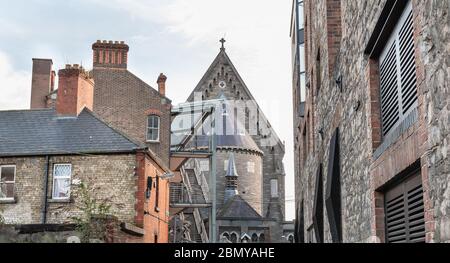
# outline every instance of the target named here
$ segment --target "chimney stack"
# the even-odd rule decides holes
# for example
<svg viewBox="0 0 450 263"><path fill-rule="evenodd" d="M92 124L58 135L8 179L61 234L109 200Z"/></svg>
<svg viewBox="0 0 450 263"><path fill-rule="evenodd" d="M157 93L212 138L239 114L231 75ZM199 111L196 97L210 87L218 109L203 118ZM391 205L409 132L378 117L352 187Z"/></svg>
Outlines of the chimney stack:
<svg viewBox="0 0 450 263"><path fill-rule="evenodd" d="M163 73L161 73L158 78L157 80L158 88L159 93L163 96L165 96L166 88L166 83L165 85L167 78Z"/></svg>
<svg viewBox="0 0 450 263"><path fill-rule="evenodd" d="M56 75L56 73L53 69L51 72L51 81L50 92L53 92L55 87Z"/></svg>
<svg viewBox="0 0 450 263"><path fill-rule="evenodd" d="M90 73L85 70L77 64L72 65L66 65L65 69L61 69L58 73L59 79L59 84L56 105L56 110L58 115L73 116L78 116L85 107L92 110L93 108L94 81Z"/></svg>
<svg viewBox="0 0 450 263"><path fill-rule="evenodd" d="M93 53L93 68L110 68L127 69L127 62L128 56L129 46L124 43L124 41L115 41L97 40L97 42L92 45Z"/></svg>
<svg viewBox="0 0 450 263"><path fill-rule="evenodd" d="M33 58L32 78L31 93L31 98L30 109L42 109L47 108L47 96L53 89L52 81L54 81L52 73L52 67L53 63L51 59L43 59Z"/></svg>

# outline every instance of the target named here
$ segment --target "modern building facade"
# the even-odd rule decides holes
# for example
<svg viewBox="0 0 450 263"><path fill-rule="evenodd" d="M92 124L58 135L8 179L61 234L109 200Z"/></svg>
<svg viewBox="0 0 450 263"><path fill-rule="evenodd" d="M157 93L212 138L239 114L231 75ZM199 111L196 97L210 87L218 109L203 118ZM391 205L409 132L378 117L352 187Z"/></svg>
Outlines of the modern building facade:
<svg viewBox="0 0 450 263"><path fill-rule="evenodd" d="M446 242L450 241L449 193L450 189L449 134L449 34L449 3L445 1L351 1L329 0L312 1L306 0L304 4L306 87L304 114L296 128L296 158L299 171L296 175L296 238L298 242Z"/></svg>

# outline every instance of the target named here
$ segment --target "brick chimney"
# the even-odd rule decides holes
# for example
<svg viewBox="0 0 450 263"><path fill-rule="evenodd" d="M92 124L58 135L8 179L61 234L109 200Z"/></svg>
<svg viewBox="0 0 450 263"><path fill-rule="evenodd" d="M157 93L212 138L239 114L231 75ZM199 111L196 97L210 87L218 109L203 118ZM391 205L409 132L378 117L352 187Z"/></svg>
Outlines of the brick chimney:
<svg viewBox="0 0 450 263"><path fill-rule="evenodd" d="M124 43L124 41L115 41L97 40L97 42L92 45L93 53L93 68L116 68L127 69L127 62L128 56L129 46Z"/></svg>
<svg viewBox="0 0 450 263"><path fill-rule="evenodd" d="M158 78L157 80L158 88L159 93L163 96L165 96L166 88L166 83L165 85L167 78L163 73L161 73Z"/></svg>
<svg viewBox="0 0 450 263"><path fill-rule="evenodd" d="M33 109L42 109L47 107L46 97L53 89L52 80L52 67L53 63L51 59L43 59L33 58L32 75L31 95L31 99L30 108Z"/></svg>
<svg viewBox="0 0 450 263"><path fill-rule="evenodd" d="M74 116L78 116L85 106L92 111L93 105L94 81L91 74L75 63L75 65L66 65L66 68L59 70L58 74L59 78L58 95L57 93L56 110L59 115Z"/></svg>

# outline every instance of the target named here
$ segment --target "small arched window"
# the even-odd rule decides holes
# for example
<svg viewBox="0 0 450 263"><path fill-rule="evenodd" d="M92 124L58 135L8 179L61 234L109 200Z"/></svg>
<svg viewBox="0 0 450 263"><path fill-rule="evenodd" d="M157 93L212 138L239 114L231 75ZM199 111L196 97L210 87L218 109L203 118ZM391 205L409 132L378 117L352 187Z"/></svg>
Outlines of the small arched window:
<svg viewBox="0 0 450 263"><path fill-rule="evenodd" d="M251 240L252 238L252 243L257 243L258 241L258 236L255 232L254 234L253 232L252 236Z"/></svg>
<svg viewBox="0 0 450 263"><path fill-rule="evenodd" d="M160 117L156 115L149 115L147 119L147 141L150 142L159 142L160 126Z"/></svg>
<svg viewBox="0 0 450 263"><path fill-rule="evenodd" d="M262 232L259 237L259 241L260 243L264 243L265 241L265 236Z"/></svg>
<svg viewBox="0 0 450 263"><path fill-rule="evenodd" d="M230 241L233 243L238 243L238 237L237 233L232 232L234 233L231 234Z"/></svg>
<svg viewBox="0 0 450 263"><path fill-rule="evenodd" d="M288 237L289 244L290 243L294 243L294 235L292 234L291 233Z"/></svg>
<svg viewBox="0 0 450 263"><path fill-rule="evenodd" d="M230 240L230 236L228 232L224 232L223 234L222 232L222 238L227 238L225 239Z"/></svg>

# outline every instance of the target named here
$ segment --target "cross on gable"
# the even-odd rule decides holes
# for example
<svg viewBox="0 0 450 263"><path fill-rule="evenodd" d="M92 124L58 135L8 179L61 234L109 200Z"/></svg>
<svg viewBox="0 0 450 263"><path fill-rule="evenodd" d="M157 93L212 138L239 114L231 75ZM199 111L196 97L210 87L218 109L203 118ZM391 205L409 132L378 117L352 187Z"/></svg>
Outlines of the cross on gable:
<svg viewBox="0 0 450 263"><path fill-rule="evenodd" d="M226 49L224 47L224 44L226 41L223 37L220 41L222 45L221 48L222 50Z"/></svg>

